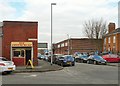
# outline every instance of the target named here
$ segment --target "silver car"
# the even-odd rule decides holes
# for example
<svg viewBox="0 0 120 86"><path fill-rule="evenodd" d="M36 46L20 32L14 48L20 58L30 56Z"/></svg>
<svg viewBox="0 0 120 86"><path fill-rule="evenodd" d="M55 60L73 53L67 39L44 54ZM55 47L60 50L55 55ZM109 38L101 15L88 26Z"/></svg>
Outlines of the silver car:
<svg viewBox="0 0 120 86"><path fill-rule="evenodd" d="M8 60L4 57L0 57L0 73L4 73L2 74L6 73L10 73L16 69L16 65L15 67L14 62Z"/></svg>

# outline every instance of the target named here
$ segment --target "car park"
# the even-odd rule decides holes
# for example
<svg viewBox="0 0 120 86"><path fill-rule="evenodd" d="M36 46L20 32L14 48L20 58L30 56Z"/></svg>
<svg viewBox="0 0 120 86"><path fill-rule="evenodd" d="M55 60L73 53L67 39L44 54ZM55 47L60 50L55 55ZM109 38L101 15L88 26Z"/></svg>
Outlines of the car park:
<svg viewBox="0 0 120 86"><path fill-rule="evenodd" d="M3 73L4 74L13 72L16 68L16 65L15 67L14 62L8 60L4 57L0 57L0 73Z"/></svg>
<svg viewBox="0 0 120 86"><path fill-rule="evenodd" d="M120 56L116 54L108 54L101 56L108 62L120 62Z"/></svg>
<svg viewBox="0 0 120 86"><path fill-rule="evenodd" d="M57 58L56 62L58 65L65 66L69 66L67 65L71 66L75 66L75 58L71 55L65 55L63 56L62 56L58 58Z"/></svg>
<svg viewBox="0 0 120 86"><path fill-rule="evenodd" d="M90 55L87 59L87 63L90 64L105 64L106 66L107 62L107 61L100 56L98 55Z"/></svg>

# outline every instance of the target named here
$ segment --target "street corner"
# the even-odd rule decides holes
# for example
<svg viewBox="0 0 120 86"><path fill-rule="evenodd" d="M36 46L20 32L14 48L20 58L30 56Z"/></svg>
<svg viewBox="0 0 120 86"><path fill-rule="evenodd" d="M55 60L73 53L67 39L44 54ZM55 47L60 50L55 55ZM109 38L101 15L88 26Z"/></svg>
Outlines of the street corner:
<svg viewBox="0 0 120 86"><path fill-rule="evenodd" d="M22 67L17 67L15 71L12 72L17 73L22 73L25 72L23 73L32 72L45 72L54 71L58 71L63 69L63 67L53 64L54 65L47 64L46 66L45 64L42 66L35 66L34 68L28 67L30 68Z"/></svg>

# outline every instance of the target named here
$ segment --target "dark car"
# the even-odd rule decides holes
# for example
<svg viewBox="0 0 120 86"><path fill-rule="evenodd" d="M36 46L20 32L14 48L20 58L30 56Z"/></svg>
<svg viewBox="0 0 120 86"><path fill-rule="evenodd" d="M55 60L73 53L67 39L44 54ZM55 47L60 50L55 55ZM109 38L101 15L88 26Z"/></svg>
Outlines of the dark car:
<svg viewBox="0 0 120 86"><path fill-rule="evenodd" d="M52 58L52 62L56 64L57 57L58 59L59 57L64 55L60 54L54 54ZM51 56L52 55L48 56L48 62L51 62Z"/></svg>
<svg viewBox="0 0 120 86"><path fill-rule="evenodd" d="M90 55L87 59L87 63L90 64L106 64L107 63L106 60L101 57L102 56L96 55Z"/></svg>
<svg viewBox="0 0 120 86"><path fill-rule="evenodd" d="M75 66L75 58L71 55L64 55L66 56L59 57L56 62L57 62L58 65L65 66L69 65L70 66Z"/></svg>

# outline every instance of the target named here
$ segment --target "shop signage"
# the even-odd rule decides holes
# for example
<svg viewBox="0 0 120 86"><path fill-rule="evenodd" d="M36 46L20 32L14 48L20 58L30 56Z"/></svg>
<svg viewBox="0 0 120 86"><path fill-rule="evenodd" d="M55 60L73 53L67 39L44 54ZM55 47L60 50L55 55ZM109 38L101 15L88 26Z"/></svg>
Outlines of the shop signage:
<svg viewBox="0 0 120 86"><path fill-rule="evenodd" d="M11 46L14 47L32 47L33 46L32 42L11 42Z"/></svg>

